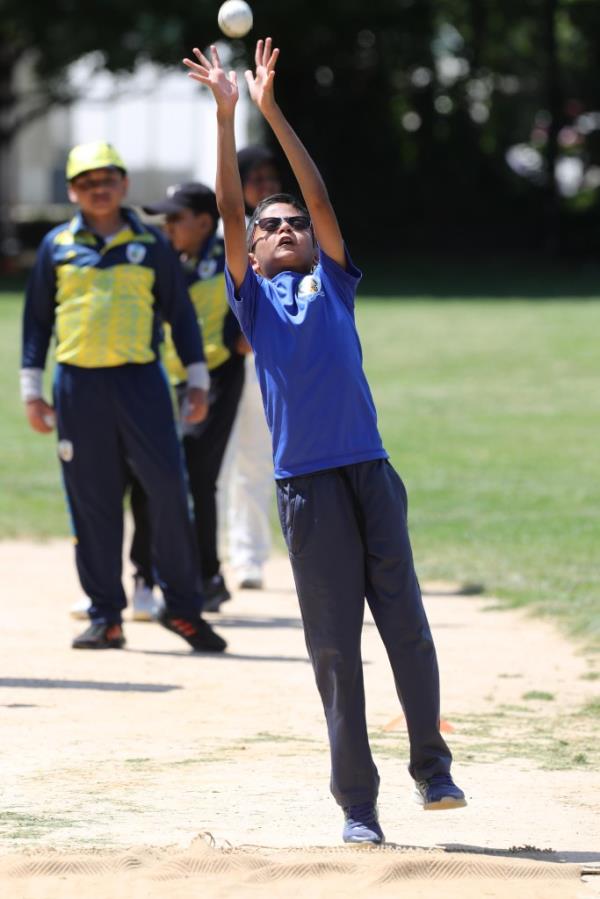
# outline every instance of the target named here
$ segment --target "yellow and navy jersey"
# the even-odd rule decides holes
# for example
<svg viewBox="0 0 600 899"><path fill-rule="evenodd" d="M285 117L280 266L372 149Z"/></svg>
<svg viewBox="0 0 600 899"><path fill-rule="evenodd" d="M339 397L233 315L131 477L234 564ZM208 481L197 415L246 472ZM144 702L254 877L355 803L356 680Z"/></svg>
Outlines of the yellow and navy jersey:
<svg viewBox="0 0 600 899"><path fill-rule="evenodd" d="M162 321L168 322L179 357L185 365L204 360L201 335L178 258L160 231L142 223L132 210L122 209L124 228L107 241L87 228L81 213L48 233L42 242L27 286L24 315L22 368L44 368L48 348L53 332L55 336L57 361L85 368L113 367L130 363L146 363L157 359L162 332Z"/></svg>
<svg viewBox="0 0 600 899"><path fill-rule="evenodd" d="M235 351L235 343L241 332L238 324L229 307L225 282L225 253L223 240L213 235L206 243L197 257L182 260L182 265L189 292L203 336L204 350L208 369L213 370L228 360ZM185 380L186 375L173 343L169 327L165 331L165 343L164 360L171 382L175 384Z"/></svg>

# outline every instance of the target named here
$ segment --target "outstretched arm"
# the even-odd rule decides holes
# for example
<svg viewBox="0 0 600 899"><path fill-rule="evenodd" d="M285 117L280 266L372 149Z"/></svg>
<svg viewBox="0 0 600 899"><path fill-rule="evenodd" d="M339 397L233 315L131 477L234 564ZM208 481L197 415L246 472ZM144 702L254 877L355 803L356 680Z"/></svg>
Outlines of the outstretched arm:
<svg viewBox="0 0 600 899"><path fill-rule="evenodd" d="M248 255L246 243L245 213L242 188L237 161L234 128L235 108L238 98L236 72L229 72L228 76L223 69L215 46L210 47L210 62L197 47L193 50L197 63L187 58L182 61L190 69L189 76L207 86L213 93L217 106L217 160L216 193L218 207L223 223L227 265L236 287L241 285L248 267Z"/></svg>
<svg viewBox="0 0 600 899"><path fill-rule="evenodd" d="M23 342L22 365L20 376L21 384L21 396L25 404L25 411L31 427L39 433L50 433L53 429L55 421L53 407L44 400L42 383L47 351L50 342L55 320L55 307L56 278L52 260L51 245L52 237L46 237L39 250L34 268L28 281L23 318Z"/></svg>
<svg viewBox="0 0 600 899"><path fill-rule="evenodd" d="M275 67L279 53L279 49L273 49L271 37L257 42L255 56L256 70L254 74L248 70L245 74L251 97L272 129L286 156L294 174L311 217L317 242L327 255L339 264L342 268L346 268L346 259L343 240L337 219L329 198L325 184L316 165L275 101L274 90Z"/></svg>

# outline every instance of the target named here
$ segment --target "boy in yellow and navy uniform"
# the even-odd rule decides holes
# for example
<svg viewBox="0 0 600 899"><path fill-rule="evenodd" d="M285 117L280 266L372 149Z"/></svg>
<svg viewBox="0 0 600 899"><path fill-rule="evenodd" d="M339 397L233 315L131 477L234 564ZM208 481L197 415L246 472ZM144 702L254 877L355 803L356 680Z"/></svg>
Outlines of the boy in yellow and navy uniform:
<svg viewBox="0 0 600 899"><path fill-rule="evenodd" d="M166 605L161 622L198 650L223 651L225 643L200 616L203 598L197 579L197 559L187 505L184 475L168 387L157 357L162 319L169 321L178 353L188 369L187 420L196 423L205 417L207 378L201 336L177 259L161 233L142 224L136 215L122 205L129 186L124 164L113 146L100 142L74 147L69 156L66 172L69 196L80 208L72 220L53 229L43 240L27 287L24 314L21 389L31 427L42 434L58 429L58 452L75 535L76 563L82 587L91 600L89 628L73 641L74 648L120 648L124 643L120 617L126 601L121 580L123 524L123 498L129 468L135 473L148 495L153 537L153 558ZM43 400L42 376L49 344L54 334L57 360L53 390L54 408Z"/></svg>
<svg viewBox="0 0 600 899"><path fill-rule="evenodd" d="M230 597L221 572L217 546L217 480L244 384L244 354L250 349L228 304L225 282L225 258L223 241L216 235L219 218L215 193L201 182L189 182L170 189L165 200L143 208L148 214L166 216L165 226L170 242L178 253L189 292L203 336L204 348L210 379L208 416L203 422L183 425L183 444L188 474L188 483L193 502L195 526L205 598L204 610L215 611ZM164 360L171 383L175 387L180 405L184 400L187 383L187 373L179 357L172 328L166 326ZM147 557L150 529L146 524L143 505L135 485L132 494L136 528L132 549L132 559Z"/></svg>

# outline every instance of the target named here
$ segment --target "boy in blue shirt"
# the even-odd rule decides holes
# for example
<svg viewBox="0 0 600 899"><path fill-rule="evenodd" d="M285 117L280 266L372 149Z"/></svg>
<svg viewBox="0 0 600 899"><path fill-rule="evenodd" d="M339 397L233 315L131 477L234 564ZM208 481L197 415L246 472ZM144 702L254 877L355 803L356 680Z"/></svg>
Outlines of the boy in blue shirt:
<svg viewBox="0 0 600 899"><path fill-rule="evenodd" d="M406 521L406 490L390 464L377 428L376 411L362 367L362 354L354 319L354 297L361 275L350 260L324 184L316 166L275 102L273 86L278 55L269 38L256 44L256 73L245 73L251 97L274 132L292 168L307 207L285 193L267 198L257 207L246 230L241 186L235 151L234 118L238 94L235 73L225 74L214 46L209 60L195 48L196 61L184 60L193 78L211 89L216 100L218 129L217 198L224 228L229 296L231 305L254 352L266 415L272 437L279 513L295 579L307 645L326 714L332 760L331 789L345 816L343 840L350 843L381 843L384 839L377 815L378 774L368 744L360 644L365 596L387 651L406 718L410 744L410 772L425 810L465 806L465 796L450 777L451 754L439 731L439 680L436 655L415 572Z"/></svg>

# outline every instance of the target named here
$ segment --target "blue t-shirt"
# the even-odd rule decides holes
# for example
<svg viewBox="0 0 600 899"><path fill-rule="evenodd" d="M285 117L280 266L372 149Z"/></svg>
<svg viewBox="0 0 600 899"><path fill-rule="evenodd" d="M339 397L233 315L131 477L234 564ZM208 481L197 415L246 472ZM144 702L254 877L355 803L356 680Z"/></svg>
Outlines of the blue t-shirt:
<svg viewBox="0 0 600 899"><path fill-rule="evenodd" d="M354 318L354 298L361 274L349 260L346 271L321 251L318 265L309 276L286 270L270 280L254 273L250 265L238 292L227 269L226 278L229 302L253 350L267 421L271 434L276 478L287 478L344 465L387 457L377 427L376 411L362 365L362 352Z"/></svg>

